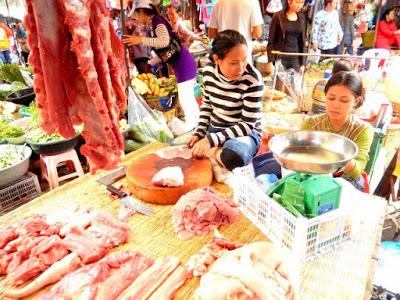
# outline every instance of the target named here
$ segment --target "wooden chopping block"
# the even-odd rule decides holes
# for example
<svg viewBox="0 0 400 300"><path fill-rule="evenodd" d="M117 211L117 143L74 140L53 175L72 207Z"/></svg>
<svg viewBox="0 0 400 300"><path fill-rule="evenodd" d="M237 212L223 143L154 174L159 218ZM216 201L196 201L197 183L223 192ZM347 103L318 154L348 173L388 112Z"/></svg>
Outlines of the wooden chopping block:
<svg viewBox="0 0 400 300"><path fill-rule="evenodd" d="M155 152L138 157L128 166L126 174L128 181L128 187L134 196L145 202L156 204L175 204L181 196L195 189L211 185L213 177L211 162L208 158L202 159L194 159L196 158L185 159L181 157L170 159L166 159L159 157ZM152 185L152 178L158 171L166 167L171 167L176 166L181 167L184 177L184 185L179 187L160 187Z"/></svg>

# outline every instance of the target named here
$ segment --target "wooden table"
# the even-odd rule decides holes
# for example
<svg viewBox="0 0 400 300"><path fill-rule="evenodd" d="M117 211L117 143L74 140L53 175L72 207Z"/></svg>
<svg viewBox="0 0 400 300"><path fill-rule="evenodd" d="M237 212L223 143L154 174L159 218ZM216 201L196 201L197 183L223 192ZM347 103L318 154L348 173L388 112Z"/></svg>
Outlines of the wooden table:
<svg viewBox="0 0 400 300"><path fill-rule="evenodd" d="M301 282L300 299L370 299L371 276L374 269L376 248L379 242L385 206L385 202L366 194L363 208L369 210L370 216L363 226L363 235L353 242L349 242L341 248L321 256L313 261L301 265ZM132 229L132 233L128 243L114 250L121 250L126 249L139 250L146 255L152 258L161 258L167 255L176 255L184 263L208 241L212 234L204 237L196 237L188 241L181 241L174 232L172 225L172 206L160 206L148 204L155 209L155 216L149 217L137 214L130 218L128 222ZM77 205L83 208L92 207L108 211L116 215L119 208L119 202L109 197L105 188L94 180L105 171L94 175L87 174L39 197L0 218L0 228L23 217L36 213L51 213ZM242 216L239 222L219 229L222 234L233 241L246 242L253 242L267 239L249 220ZM194 291L200 282L195 278L190 280L178 291L176 299L191 299ZM138 155L162 148L166 144L154 143L139 150L128 154L123 158L123 163L127 164ZM231 189L223 184L216 183L212 186L218 191L227 195L232 195ZM8 287L7 279L3 277L0 281L0 294ZM46 290L42 290L29 299L33 299Z"/></svg>

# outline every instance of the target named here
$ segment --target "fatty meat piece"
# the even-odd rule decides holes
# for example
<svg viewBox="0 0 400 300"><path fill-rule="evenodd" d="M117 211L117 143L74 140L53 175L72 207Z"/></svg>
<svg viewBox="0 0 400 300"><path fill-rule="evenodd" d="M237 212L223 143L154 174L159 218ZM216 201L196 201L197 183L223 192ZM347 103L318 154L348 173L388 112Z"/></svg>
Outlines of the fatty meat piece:
<svg viewBox="0 0 400 300"><path fill-rule="evenodd" d="M274 299L290 300L295 299L295 282L296 272L289 270L290 260L282 251L282 250L271 243L263 242L255 242L234 250L226 252L223 256L216 260L207 273L201 277L200 284L194 295L195 300L210 299L216 300L239 299L250 299L265 300Z"/></svg>
<svg viewBox="0 0 400 300"><path fill-rule="evenodd" d="M175 205L173 209L173 223L175 231L180 239L187 240L196 235L203 236L222 225L226 225L238 221L240 217L240 213L238 209L229 199L225 199L217 194L210 188L203 188L194 190L182 196Z"/></svg>
<svg viewBox="0 0 400 300"><path fill-rule="evenodd" d="M111 300L115 299L141 274L153 264L153 261L138 252L125 251L121 251L108 255L98 262L88 265L86 265L67 275L52 287L47 294L39 298L41 300L66 299L74 299Z"/></svg>
<svg viewBox="0 0 400 300"><path fill-rule="evenodd" d="M179 166L176 166L172 167L166 167L162 169L153 176L152 180L152 184L156 186L165 187L178 187L183 185L184 183L184 175L181 168Z"/></svg>
<svg viewBox="0 0 400 300"><path fill-rule="evenodd" d="M1 249L5 246L11 241L17 238L18 236L18 234L15 227L11 226L5 228L0 231L0 249Z"/></svg>

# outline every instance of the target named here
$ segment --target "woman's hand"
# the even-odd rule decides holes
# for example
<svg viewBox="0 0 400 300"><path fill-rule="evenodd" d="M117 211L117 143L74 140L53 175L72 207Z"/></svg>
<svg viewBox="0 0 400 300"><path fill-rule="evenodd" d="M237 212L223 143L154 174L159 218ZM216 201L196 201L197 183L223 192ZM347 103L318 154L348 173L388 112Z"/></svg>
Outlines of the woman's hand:
<svg viewBox="0 0 400 300"><path fill-rule="evenodd" d="M304 75L305 67L303 64L301 67L300 65L299 72L302 76L303 73Z"/></svg>
<svg viewBox="0 0 400 300"><path fill-rule="evenodd" d="M192 149L192 156L196 158L203 158L211 147L209 143L207 138L202 138L201 140L194 144L193 148Z"/></svg>
<svg viewBox="0 0 400 300"><path fill-rule="evenodd" d="M194 135L192 135L187 142L188 143L186 143L189 148L191 148L198 142L200 138L198 136Z"/></svg>
<svg viewBox="0 0 400 300"><path fill-rule="evenodd" d="M342 172L346 174L347 173L353 170L355 166L355 160L353 159L347 163L341 170L340 168L340 172Z"/></svg>
<svg viewBox="0 0 400 300"><path fill-rule="evenodd" d="M127 44L128 46L141 44L142 42L142 36L125 35L124 36L123 43Z"/></svg>

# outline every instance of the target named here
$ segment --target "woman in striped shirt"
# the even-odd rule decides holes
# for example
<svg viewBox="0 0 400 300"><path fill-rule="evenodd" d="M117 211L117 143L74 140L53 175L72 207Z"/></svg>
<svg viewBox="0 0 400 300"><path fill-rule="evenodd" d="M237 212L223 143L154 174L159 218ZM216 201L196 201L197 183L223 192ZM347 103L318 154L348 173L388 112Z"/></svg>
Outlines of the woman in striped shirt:
<svg viewBox="0 0 400 300"><path fill-rule="evenodd" d="M199 115L199 108L194 96L194 88L197 69L195 59L184 45L180 45L180 51L170 59L167 62L173 70L176 76L179 101L184 112L185 118L185 123L180 124L174 131L174 135L180 135L193 129L197 123ZM153 6L149 0L138 0L134 2L135 9L135 13L139 23L152 26L152 37L129 35L125 35L124 41L128 46L140 44L151 47L157 53L168 46L175 37L175 35L171 26L166 19L159 15L157 9ZM148 62L153 65L161 61L158 56L156 60L153 59Z"/></svg>
<svg viewBox="0 0 400 300"><path fill-rule="evenodd" d="M203 69L204 95L203 101L200 111L200 119L194 135L188 140L188 146L192 148L192 156L200 158L208 155L222 166L230 170L246 165L258 151L261 138L261 109L264 84L261 75L252 65L247 63L247 46L245 38L238 32L233 30L226 30L218 33L214 40L212 46L212 62Z"/></svg>

